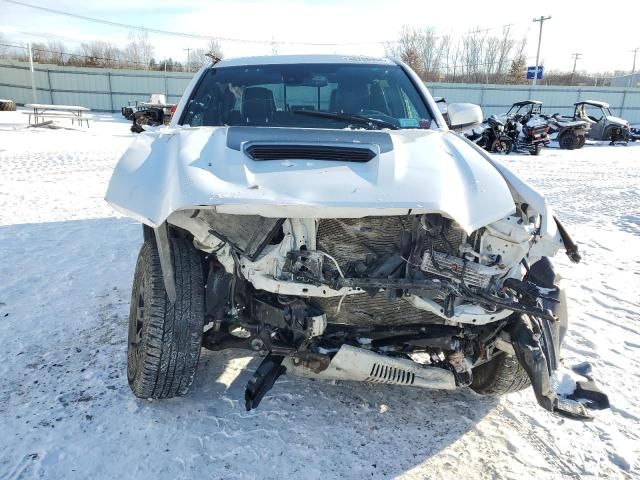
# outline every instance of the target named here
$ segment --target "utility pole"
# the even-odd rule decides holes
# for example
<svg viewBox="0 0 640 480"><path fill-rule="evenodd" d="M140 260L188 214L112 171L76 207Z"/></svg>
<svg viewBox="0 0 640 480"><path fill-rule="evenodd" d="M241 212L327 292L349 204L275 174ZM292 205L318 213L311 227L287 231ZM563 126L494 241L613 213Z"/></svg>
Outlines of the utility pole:
<svg viewBox="0 0 640 480"><path fill-rule="evenodd" d="M578 59L584 54L580 53L572 53L573 58L574 56L574 61L571 79L571 80L572 85L574 81L574 77L576 70L576 66Z"/></svg>
<svg viewBox="0 0 640 480"><path fill-rule="evenodd" d="M640 49L640 48L636 48L632 50L632 51L634 55L633 60L633 66L631 71L631 75L629 76L628 87L629 89L631 86L636 67L636 59L637 53Z"/></svg>
<svg viewBox="0 0 640 480"><path fill-rule="evenodd" d="M533 22L540 22L539 36L538 41L537 53L536 57L535 74L533 79L533 83L534 87L537 83L537 80L539 64L540 50L541 46L542 30L544 21L548 20L552 18L551 16L541 16L541 17L533 19Z"/></svg>
<svg viewBox="0 0 640 480"><path fill-rule="evenodd" d="M633 64L631 74L635 73L636 65L636 59L637 53L640 49L640 48L636 48L633 50L632 51L634 54Z"/></svg>
<svg viewBox="0 0 640 480"><path fill-rule="evenodd" d="M187 71L190 72L190 54L191 48L185 48L182 50L186 50L187 52Z"/></svg>
<svg viewBox="0 0 640 480"><path fill-rule="evenodd" d="M33 59L31 44L32 43L28 42L28 51L30 64L30 68L31 80L32 88L33 102L37 104L37 96L36 89L34 72Z"/></svg>

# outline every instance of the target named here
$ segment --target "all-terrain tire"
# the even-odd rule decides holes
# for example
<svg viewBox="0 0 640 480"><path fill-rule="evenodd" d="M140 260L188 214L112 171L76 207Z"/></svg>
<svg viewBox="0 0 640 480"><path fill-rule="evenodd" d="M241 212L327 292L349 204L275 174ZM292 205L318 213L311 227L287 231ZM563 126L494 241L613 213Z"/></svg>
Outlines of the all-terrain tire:
<svg viewBox="0 0 640 480"><path fill-rule="evenodd" d="M529 152L531 155L538 156L542 150L543 146L542 144L537 144L534 149Z"/></svg>
<svg viewBox="0 0 640 480"><path fill-rule="evenodd" d="M204 279L199 252L184 239L170 239L177 294L175 304L170 302L165 291L159 255L155 242L145 241L139 254L134 277L129 324L128 368L127 373L129 385L136 397L162 399L186 394L193 381L201 349L205 310Z"/></svg>
<svg viewBox="0 0 640 480"><path fill-rule="evenodd" d="M16 111L16 104L14 101L10 100L0 100L0 111Z"/></svg>
<svg viewBox="0 0 640 480"><path fill-rule="evenodd" d="M578 138L578 143L576 148L578 149L582 148L585 144L586 143L586 139L585 135L579 135Z"/></svg>
<svg viewBox="0 0 640 480"><path fill-rule="evenodd" d="M497 153L507 155L512 151L513 147L513 143L511 140L501 139L495 139L491 145L490 152Z"/></svg>
<svg viewBox="0 0 640 480"><path fill-rule="evenodd" d="M559 145L561 149L572 150L578 148L579 143L579 139L574 133L570 132L565 132L567 133L562 134L558 140Z"/></svg>
<svg viewBox="0 0 640 480"><path fill-rule="evenodd" d="M473 379L471 388L478 393L500 395L516 392L524 389L530 386L530 381L526 372L522 367L515 356L509 356L505 353L501 353L488 362L472 369Z"/></svg>

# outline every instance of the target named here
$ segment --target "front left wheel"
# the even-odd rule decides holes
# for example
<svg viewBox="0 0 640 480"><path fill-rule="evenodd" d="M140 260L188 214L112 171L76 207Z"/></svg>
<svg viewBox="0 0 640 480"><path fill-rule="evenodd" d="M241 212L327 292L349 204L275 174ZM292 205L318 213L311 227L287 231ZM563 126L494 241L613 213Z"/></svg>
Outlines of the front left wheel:
<svg viewBox="0 0 640 480"><path fill-rule="evenodd" d="M157 247L154 241L145 240L138 257L133 283L128 336L128 361L127 378L132 391L137 397L161 399L184 395L193 382L201 349L205 310L203 274L199 252L185 239L170 239L172 259L175 275L176 301L172 304L166 295Z"/></svg>
<svg viewBox="0 0 640 480"><path fill-rule="evenodd" d="M488 362L473 368L473 380L470 386L473 390L480 394L487 395L502 395L519 391L524 389L531 385L528 375L515 356L510 356L504 353L500 353Z"/></svg>
<svg viewBox="0 0 640 480"><path fill-rule="evenodd" d="M501 139L496 139L492 142L491 147L491 152L508 155L512 150L513 146L513 142L509 139L503 138L499 138Z"/></svg>

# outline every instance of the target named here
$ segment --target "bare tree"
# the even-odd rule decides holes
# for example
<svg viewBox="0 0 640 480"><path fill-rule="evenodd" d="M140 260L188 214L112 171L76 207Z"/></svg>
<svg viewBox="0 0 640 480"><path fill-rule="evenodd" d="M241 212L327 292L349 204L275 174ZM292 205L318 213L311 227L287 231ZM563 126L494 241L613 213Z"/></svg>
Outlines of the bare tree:
<svg viewBox="0 0 640 480"><path fill-rule="evenodd" d="M94 41L87 43L82 43L78 52L78 63L88 66L99 67L115 67L119 62L120 53L119 49L109 42L99 41Z"/></svg>
<svg viewBox="0 0 640 480"><path fill-rule="evenodd" d="M219 60L223 58L223 54L221 46L215 39L210 39L205 48L194 49L189 57L189 71L196 71L204 65L211 64L215 59Z"/></svg>
<svg viewBox="0 0 640 480"><path fill-rule="evenodd" d="M526 61L525 52L527 40L525 35L518 45L515 54L512 59L507 78L507 83L514 84L519 84L526 83L525 75Z"/></svg>
<svg viewBox="0 0 640 480"><path fill-rule="evenodd" d="M408 26L403 26L400 35L399 42L387 44L385 48L388 55L399 59L410 67L422 78L424 78L423 61L421 57L420 37L417 30Z"/></svg>
<svg viewBox="0 0 640 480"><path fill-rule="evenodd" d="M0 57L4 58L8 55L9 49L8 44L7 46L7 41L4 36L2 32L0 32Z"/></svg>
<svg viewBox="0 0 640 480"><path fill-rule="evenodd" d="M511 35L511 26L506 26L503 30L503 34L499 44L499 50L496 61L497 62L496 69L498 76L494 81L500 82L504 82L509 66L509 58L513 49L515 42Z"/></svg>
<svg viewBox="0 0 640 480"><path fill-rule="evenodd" d="M484 77L485 83L489 83L490 79L493 79L499 73L498 66L498 62L500 38L496 37L486 37L484 45L482 59L482 69L484 73Z"/></svg>
<svg viewBox="0 0 640 480"><path fill-rule="evenodd" d="M212 59L212 60L216 59L220 60L225 57L221 46L219 42L214 39L210 39L207 46L207 51L206 55Z"/></svg>
<svg viewBox="0 0 640 480"><path fill-rule="evenodd" d="M66 59L68 61L68 55L65 56L65 51L66 47L61 41L57 40L50 40L47 45L49 63L60 65L64 65Z"/></svg>
<svg viewBox="0 0 640 480"><path fill-rule="evenodd" d="M433 28L419 29L407 26L404 26L401 31L400 38L398 42L386 44L385 48L387 55L398 58L408 65L422 78L426 80L436 80L440 79L442 63L448 55L451 41L449 36L438 37L438 36Z"/></svg>
<svg viewBox="0 0 640 480"><path fill-rule="evenodd" d="M143 31L129 33L129 42L124 50L124 60L135 65L133 66L142 66L147 70L149 67L150 61L153 56L154 48L149 39L148 33Z"/></svg>
<svg viewBox="0 0 640 480"><path fill-rule="evenodd" d="M412 67L420 77L427 81L433 81L502 82L506 81L512 64L512 58L515 45L510 26L504 27L499 35L488 35L489 30L476 29L454 39L449 35L439 36L433 28L418 29L413 27L405 26L401 29L399 40L385 45L386 54L399 58ZM522 54L524 50L524 45L520 45Z"/></svg>
<svg viewBox="0 0 640 480"><path fill-rule="evenodd" d="M422 59L422 70L424 73L425 80L434 80L440 65L442 52L439 46L439 41L434 29L431 28L416 31L419 53Z"/></svg>

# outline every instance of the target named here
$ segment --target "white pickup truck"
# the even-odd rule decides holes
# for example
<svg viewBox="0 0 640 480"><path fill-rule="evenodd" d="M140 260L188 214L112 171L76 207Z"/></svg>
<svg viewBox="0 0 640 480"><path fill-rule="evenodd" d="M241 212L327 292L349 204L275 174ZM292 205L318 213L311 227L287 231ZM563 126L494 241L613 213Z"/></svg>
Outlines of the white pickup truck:
<svg viewBox="0 0 640 480"><path fill-rule="evenodd" d="M425 85L407 65L387 58L328 56L275 56L225 60L200 70L184 93L169 127L141 134L118 162L105 199L116 209L143 223L144 239L134 276L129 329L128 381L135 395L144 398L166 398L186 393L194 377L201 349L245 348L265 357L246 389L246 409L254 408L283 372L325 379L351 380L429 388L452 389L467 386L482 394L502 394L532 386L539 403L546 409L579 418L587 415L581 404L556 394L550 384L567 324L566 295L549 259L563 248L573 261L579 261L578 249L540 194L458 133L483 121L478 105L448 104L448 127Z"/></svg>

